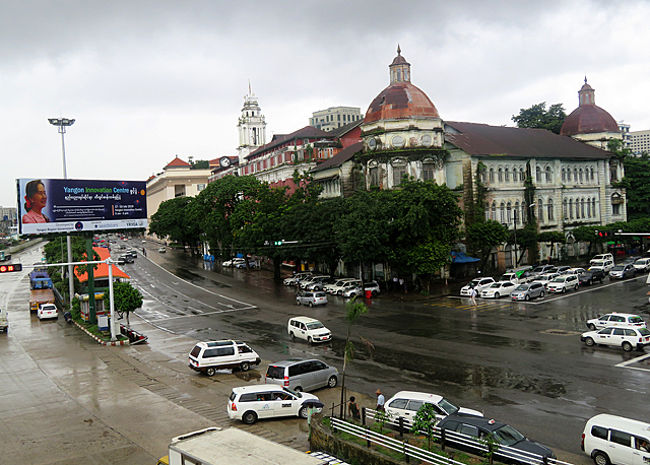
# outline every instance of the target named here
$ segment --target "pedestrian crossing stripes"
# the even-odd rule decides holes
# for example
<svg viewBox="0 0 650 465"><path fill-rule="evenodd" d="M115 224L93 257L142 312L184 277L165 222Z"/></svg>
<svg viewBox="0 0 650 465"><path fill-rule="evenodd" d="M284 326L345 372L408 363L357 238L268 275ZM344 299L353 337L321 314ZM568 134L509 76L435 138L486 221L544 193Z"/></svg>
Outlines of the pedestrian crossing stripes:
<svg viewBox="0 0 650 465"><path fill-rule="evenodd" d="M505 309L509 310L513 308L513 303L501 301L478 301L476 306L469 301L465 301L464 299L447 299L441 302L433 302L428 305L435 307L442 307L462 310L483 311Z"/></svg>

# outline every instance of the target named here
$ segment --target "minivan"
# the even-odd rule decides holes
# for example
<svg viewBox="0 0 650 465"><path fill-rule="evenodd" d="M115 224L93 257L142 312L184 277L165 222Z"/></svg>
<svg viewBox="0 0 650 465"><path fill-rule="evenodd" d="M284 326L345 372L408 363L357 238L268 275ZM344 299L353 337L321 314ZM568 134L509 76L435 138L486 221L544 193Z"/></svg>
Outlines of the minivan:
<svg viewBox="0 0 650 465"><path fill-rule="evenodd" d="M613 263L614 259L613 254L609 253L604 254L596 255L590 260L590 265L592 265L597 261L612 261Z"/></svg>
<svg viewBox="0 0 650 465"><path fill-rule="evenodd" d="M636 420L608 414L598 414L587 421L582 436L581 449L594 460L596 465L647 465L650 461L650 424Z"/></svg>
<svg viewBox="0 0 650 465"><path fill-rule="evenodd" d="M271 385L250 385L246 386L233 388L227 406L227 412L230 419L239 419L246 424L254 424L257 419L288 416L296 416L306 419L309 415L308 411L311 408L318 412L322 411L323 405L315 395L293 391L283 387Z"/></svg>
<svg viewBox="0 0 650 465"><path fill-rule="evenodd" d="M248 371L251 365L260 365L261 359L257 353L245 343L239 341L227 340L200 342L196 344L189 354L189 367L196 371L204 373L208 376L214 376L217 370L225 368L240 369L243 371Z"/></svg>
<svg viewBox="0 0 650 465"><path fill-rule="evenodd" d="M320 360L312 359L306 360L291 359L287 360L271 363L267 369L265 380L266 384L274 384L283 386L298 392L303 391L310 391L324 387L335 388L338 383L338 369L329 366Z"/></svg>

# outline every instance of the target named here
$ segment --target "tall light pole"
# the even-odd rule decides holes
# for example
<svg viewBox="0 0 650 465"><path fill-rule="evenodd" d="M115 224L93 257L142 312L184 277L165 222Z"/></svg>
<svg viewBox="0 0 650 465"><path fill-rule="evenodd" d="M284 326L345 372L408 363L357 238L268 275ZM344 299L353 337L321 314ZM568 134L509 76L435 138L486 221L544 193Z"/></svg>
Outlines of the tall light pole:
<svg viewBox="0 0 650 465"><path fill-rule="evenodd" d="M48 118L49 123L58 127L58 131L61 135L62 146L63 174L64 179L67 179L67 171L65 151L65 145L64 136L66 132L66 128L74 124L75 119L61 118ZM72 305L72 300L74 293L73 268L72 264L68 264L69 286L69 304ZM67 262L72 263L71 237L68 234L66 239L67 243Z"/></svg>

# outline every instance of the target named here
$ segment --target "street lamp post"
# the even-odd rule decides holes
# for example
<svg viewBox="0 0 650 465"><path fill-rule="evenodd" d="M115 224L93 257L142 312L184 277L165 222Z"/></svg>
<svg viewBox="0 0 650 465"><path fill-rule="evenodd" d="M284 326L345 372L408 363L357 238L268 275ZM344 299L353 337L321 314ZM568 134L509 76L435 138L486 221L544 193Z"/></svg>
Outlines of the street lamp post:
<svg viewBox="0 0 650 465"><path fill-rule="evenodd" d="M48 118L49 123L58 127L58 131L61 135L62 146L63 174L64 179L67 179L67 171L65 151L65 145L64 136L66 132L66 128L74 124L75 119L61 118ZM74 294L73 267L71 264L68 264L69 286L69 304L72 305L72 298ZM72 264L71 238L68 234L66 238L67 246L67 262Z"/></svg>

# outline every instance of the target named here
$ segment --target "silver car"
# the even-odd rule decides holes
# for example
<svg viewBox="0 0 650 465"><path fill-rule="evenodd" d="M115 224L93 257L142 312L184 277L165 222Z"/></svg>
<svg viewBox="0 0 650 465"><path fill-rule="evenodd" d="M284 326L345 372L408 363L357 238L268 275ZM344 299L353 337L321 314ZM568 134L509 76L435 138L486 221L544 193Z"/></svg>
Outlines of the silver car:
<svg viewBox="0 0 650 465"><path fill-rule="evenodd" d="M327 305L328 301L326 293L322 291L300 291L296 296L296 305L307 305L311 307L318 305Z"/></svg>
<svg viewBox="0 0 650 465"><path fill-rule="evenodd" d="M521 300L527 301L539 297L544 297L545 293L545 288L543 283L537 281L533 281L535 282L521 284L514 289L511 294L511 298L516 301Z"/></svg>
<svg viewBox="0 0 650 465"><path fill-rule="evenodd" d="M271 363L268 368L265 378L266 384L275 384L283 386L296 391L309 391L325 387L333 388L337 386L338 382L338 370L317 359L301 360L292 359Z"/></svg>

